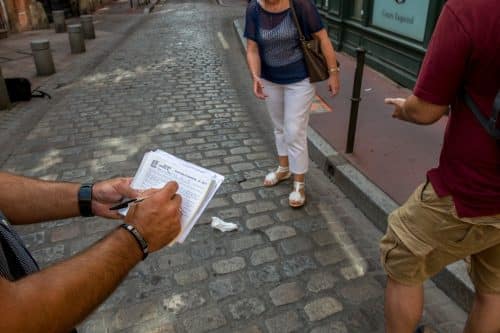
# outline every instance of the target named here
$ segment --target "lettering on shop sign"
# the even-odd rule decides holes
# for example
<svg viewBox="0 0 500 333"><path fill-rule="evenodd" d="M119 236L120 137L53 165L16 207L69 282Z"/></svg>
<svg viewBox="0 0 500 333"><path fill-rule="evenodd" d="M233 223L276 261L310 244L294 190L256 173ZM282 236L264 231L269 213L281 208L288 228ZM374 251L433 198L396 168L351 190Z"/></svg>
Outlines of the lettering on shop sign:
<svg viewBox="0 0 500 333"><path fill-rule="evenodd" d="M414 24L414 20L415 18L416 17L412 16L411 17L398 14L398 12L388 12L384 10L382 10L382 14L385 18L395 20L403 24Z"/></svg>
<svg viewBox="0 0 500 333"><path fill-rule="evenodd" d="M425 31L430 0L373 0L373 9L371 22L373 26L383 29L387 31L419 41L423 41Z"/></svg>

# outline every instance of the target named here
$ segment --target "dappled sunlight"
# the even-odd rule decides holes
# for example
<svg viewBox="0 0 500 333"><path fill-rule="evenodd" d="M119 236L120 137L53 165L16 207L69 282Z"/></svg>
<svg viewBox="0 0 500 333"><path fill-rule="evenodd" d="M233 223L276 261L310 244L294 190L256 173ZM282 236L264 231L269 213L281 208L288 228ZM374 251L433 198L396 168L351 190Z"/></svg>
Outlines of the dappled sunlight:
<svg viewBox="0 0 500 333"><path fill-rule="evenodd" d="M346 232L341 222L329 206L320 204L318 207L320 213L324 218L328 226L330 233L334 238L346 255L350 263L350 266L341 269L341 273L345 279L349 280L361 277L365 275L368 269L368 264L354 242L350 239L348 232Z"/></svg>
<svg viewBox="0 0 500 333"><path fill-rule="evenodd" d="M166 66L175 64L175 58L167 58L162 61L153 63L146 66L142 65L138 65L133 69L116 68L116 69L110 72L105 73L101 72L97 72L93 74L87 76L82 79L82 84L88 84L92 83L98 86L103 86L109 84L109 80L115 83L119 83L125 79L139 79L139 77L147 74L156 69Z"/></svg>

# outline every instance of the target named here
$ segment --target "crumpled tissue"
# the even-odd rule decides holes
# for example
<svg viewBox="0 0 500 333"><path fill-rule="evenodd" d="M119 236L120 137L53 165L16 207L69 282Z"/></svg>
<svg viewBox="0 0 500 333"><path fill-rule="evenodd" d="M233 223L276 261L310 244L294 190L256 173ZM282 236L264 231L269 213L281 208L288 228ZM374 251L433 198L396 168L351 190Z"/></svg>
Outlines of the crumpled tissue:
<svg viewBox="0 0 500 333"><path fill-rule="evenodd" d="M236 230L238 229L238 225L234 224L235 223L226 222L217 217L213 217L212 216L211 227L219 230L223 232L227 232L231 231Z"/></svg>

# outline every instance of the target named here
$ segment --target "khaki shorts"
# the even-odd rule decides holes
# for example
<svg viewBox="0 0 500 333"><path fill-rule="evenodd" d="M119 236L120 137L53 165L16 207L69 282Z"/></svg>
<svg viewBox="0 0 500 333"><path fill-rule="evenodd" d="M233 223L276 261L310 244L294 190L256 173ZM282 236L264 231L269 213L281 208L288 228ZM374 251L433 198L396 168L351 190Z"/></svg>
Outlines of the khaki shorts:
<svg viewBox="0 0 500 333"><path fill-rule="evenodd" d="M436 194L430 182L419 186L405 204L389 215L387 232L381 241L381 261L388 275L394 280L406 285L415 285L423 283L426 279L436 274L449 264L470 256L469 274L478 291L485 293L500 293L500 215L474 218L458 218L452 199L448 196L439 198Z"/></svg>

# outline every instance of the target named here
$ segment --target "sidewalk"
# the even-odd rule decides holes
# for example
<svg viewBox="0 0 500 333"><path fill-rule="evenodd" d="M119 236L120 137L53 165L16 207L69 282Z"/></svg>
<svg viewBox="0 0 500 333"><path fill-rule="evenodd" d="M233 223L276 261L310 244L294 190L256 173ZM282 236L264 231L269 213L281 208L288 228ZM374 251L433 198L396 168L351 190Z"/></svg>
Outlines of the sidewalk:
<svg viewBox="0 0 500 333"><path fill-rule="evenodd" d="M443 119L430 126L419 126L395 120L391 116L393 109L384 104L384 97L407 97L411 91L398 85L374 70L365 65L354 150L353 154L345 154L350 111L350 100L352 92L356 60L348 55L338 52L337 56L341 66L341 91L335 98L331 97L325 83L318 84L316 104L323 102L327 104L323 109L330 112L315 112L314 107L310 118L308 137L311 158L342 190L381 231L385 231L387 215L398 206L404 203L417 186L426 180L426 172L437 165L447 119ZM451 265L433 279L439 287L465 309L471 308L473 296L473 287L463 262L458 262ZM234 21L235 28L244 44L242 32L244 24L244 17Z"/></svg>
<svg viewBox="0 0 500 333"><path fill-rule="evenodd" d="M78 65L82 62L101 53L109 48L110 43L114 42L119 34L125 34L129 27L135 23L135 19L128 19L133 15L143 15L143 9L131 9L128 0L118 0L109 3L96 10L93 14L96 33L96 39L90 40L85 40L86 52L82 54L71 54L68 37L68 33L55 33L53 28L40 30L36 30L10 34L8 38L0 40L0 64L5 78L14 77L21 77L28 78L32 83L33 87L41 86L54 77L54 75L41 77L37 76L30 46L30 41L44 39L49 40L53 59L57 73ZM80 23L80 18L75 17L66 19L67 25Z"/></svg>
<svg viewBox="0 0 500 333"><path fill-rule="evenodd" d="M53 29L38 30L12 34L6 39L0 39L0 64L4 78L15 77L21 77L28 78L32 84L32 88L39 88L52 96L52 100L44 99L33 99L28 102L15 103L11 110L0 110L0 143L3 153L0 157L0 166L4 163L18 144L45 114L49 110L54 107L72 86L76 82L86 73L92 70L101 62L141 24L147 16L143 14L155 5L157 1L153 1L149 7L141 9L130 9L128 0L110 1L93 13L96 39L92 40L86 40L86 52L79 54L71 54L67 32L56 34ZM36 71L30 48L30 40L48 39L50 42L56 73L52 75L42 77L36 76ZM67 19L67 24L78 22L78 18Z"/></svg>

